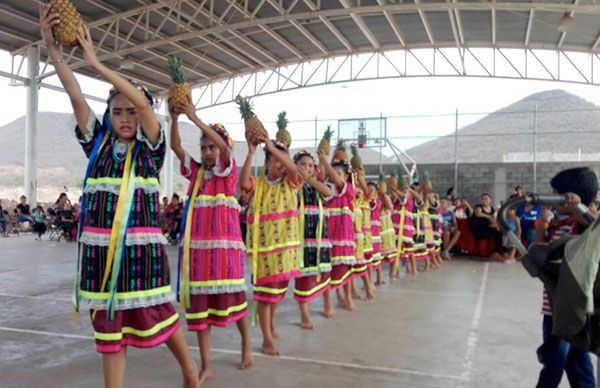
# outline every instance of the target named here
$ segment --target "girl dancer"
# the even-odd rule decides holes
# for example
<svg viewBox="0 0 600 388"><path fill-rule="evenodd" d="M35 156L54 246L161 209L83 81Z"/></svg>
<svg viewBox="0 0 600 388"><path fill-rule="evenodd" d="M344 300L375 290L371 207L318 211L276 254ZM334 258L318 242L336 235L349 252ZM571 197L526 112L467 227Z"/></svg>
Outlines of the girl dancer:
<svg viewBox="0 0 600 388"><path fill-rule="evenodd" d="M123 387L128 345L145 348L166 343L179 362L186 387L199 387L197 368L189 353L183 333L179 325L179 316L170 302L175 298L170 286L169 266L163 244L166 242L159 229L159 187L158 178L165 154L164 135L152 109L153 99L148 89L136 82L128 82L102 64L97 57L87 28L78 34L78 42L86 64L112 85L102 124L97 120L82 94L78 82L62 57L52 34L52 28L61 22L58 15L46 4L42 11L41 31L48 50L48 55L72 103L77 123L75 133L89 161L84 182L80 227L78 267L73 289L75 308L89 308L96 341L96 350L102 354L105 385L111 387Z"/></svg>
<svg viewBox="0 0 600 388"><path fill-rule="evenodd" d="M211 337L211 326L224 327L232 323L236 323L242 339L242 352L241 369L250 368L253 363L250 341L244 272L244 247L239 218L240 208L234 195L238 176L236 162L232 155L234 143L223 126L219 124L206 125L196 114L193 104L171 106L171 147L181 163L181 174L189 180L188 199L183 215L182 238L183 242L180 251L181 301L186 310L188 330L196 332L199 345L202 364L200 383L212 376L210 355ZM183 112L201 131L200 145L202 160L200 164L182 148L178 126L178 115Z"/></svg>
<svg viewBox="0 0 600 388"><path fill-rule="evenodd" d="M265 144L265 170L255 184L250 174L256 146L248 142L249 151L242 172L240 180L241 189L253 193L247 216L247 256L252 259L253 271L254 299L258 305L258 316L263 337L262 352L268 355L279 356L274 340L279 337L275 330L275 316L277 304L284 298L290 279L300 274L301 263L301 245L299 235L298 193L301 183L297 168L289 158L287 148L279 142L263 138L259 141Z"/></svg>
<svg viewBox="0 0 600 388"><path fill-rule="evenodd" d="M303 265L300 276L295 279L294 297L299 304L301 315L301 325L303 329L313 330L314 326L310 319L308 303L323 293L324 299L324 315L328 318L333 318L334 314L329 291L331 266L330 258L331 244L329 240L329 211L323 204L331 198L331 189L323 183L318 181L315 174L315 166L314 159L308 151L302 149L294 157L294 161L304 182L300 190L299 208L301 225L300 230L302 234L301 239L303 246Z"/></svg>

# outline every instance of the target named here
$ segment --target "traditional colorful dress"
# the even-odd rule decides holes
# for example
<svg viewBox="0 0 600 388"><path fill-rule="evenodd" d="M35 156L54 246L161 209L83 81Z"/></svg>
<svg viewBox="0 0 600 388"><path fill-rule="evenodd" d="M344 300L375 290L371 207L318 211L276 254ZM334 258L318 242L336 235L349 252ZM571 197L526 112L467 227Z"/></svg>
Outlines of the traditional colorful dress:
<svg viewBox="0 0 600 388"><path fill-rule="evenodd" d="M182 275L183 291L187 293L185 301L188 330L199 331L206 329L210 325L225 326L248 315L245 291L244 267L245 247L243 242L239 219L240 207L235 197L235 189L238 175L236 162L232 157L227 168L225 161L220 159L215 166L208 170L186 153L185 161L181 166L181 174L190 180L188 191L189 203L185 221L184 236L181 246L181 252L184 261ZM188 237L186 230L190 228Z"/></svg>
<svg viewBox="0 0 600 388"><path fill-rule="evenodd" d="M362 230L364 237L364 257L367 264L370 268L373 260L374 249L373 244L373 238L371 220L371 206L369 201L365 198L361 198L359 202L362 213Z"/></svg>
<svg viewBox="0 0 600 388"><path fill-rule="evenodd" d="M371 231L373 246L373 252L371 258L371 267L377 267L381 264L382 256L382 237L381 218L382 202L380 198L377 198L369 203L370 207L370 213Z"/></svg>
<svg viewBox="0 0 600 388"><path fill-rule="evenodd" d="M342 286L350 280L352 273L352 267L356 262L355 256L356 252L354 221L354 189L351 183L347 182L340 192L334 185L332 189L332 198L326 204L330 214L329 223L330 240L332 245L331 258L332 269L331 274L331 289L336 289Z"/></svg>
<svg viewBox="0 0 600 388"><path fill-rule="evenodd" d="M313 187L305 183L300 190L300 217L302 217L304 234L301 239L303 247L303 265L300 276L295 279L294 299L301 302L308 302L314 299L327 290L330 284L331 262L331 243L329 239L329 210L324 206L324 202L330 198L322 198L321 194Z"/></svg>
<svg viewBox="0 0 600 388"><path fill-rule="evenodd" d="M427 201L425 201L422 213L424 230L425 239L425 243L427 248L428 253L430 254L436 251L436 240L434 230L438 229L437 228L436 217L437 219L437 207L435 207Z"/></svg>
<svg viewBox="0 0 600 388"><path fill-rule="evenodd" d="M415 238L414 217L414 202L411 196L407 196L404 200L396 199L393 204L394 206L394 210L392 218L394 222L394 227L396 239L397 249L395 257L405 260L412 258L414 253L415 245L414 236Z"/></svg>
<svg viewBox="0 0 600 388"><path fill-rule="evenodd" d="M430 207L430 211L431 215L433 232L434 232L434 240L435 252L440 252L442 247L443 227L443 211L438 203L435 207Z"/></svg>
<svg viewBox="0 0 600 388"><path fill-rule="evenodd" d="M428 258L428 254L426 242L425 237L425 233L423 205L421 204L414 204L413 211L413 220L415 231L413 239L414 243L414 258L418 260L425 260Z"/></svg>
<svg viewBox="0 0 600 388"><path fill-rule="evenodd" d="M355 202L354 219L355 241L355 262L352 267L353 277L361 276L365 274L368 268L368 263L365 257L366 239L364 231L364 214L362 210L364 206L362 199L356 199Z"/></svg>
<svg viewBox="0 0 600 388"><path fill-rule="evenodd" d="M160 204L158 179L165 155L165 143L162 128L157 145L152 145L138 127L136 140L128 145L119 144L109 130L101 124L91 112L87 127L88 134L84 136L78 126L75 131L87 157L92 161L88 167L87 178L84 182L80 242L80 260L78 264L78 277L74 285L74 297L78 308L90 308L98 353L118 353L124 346L151 347L164 343L179 327L179 317L171 302L175 297L170 285L170 275L166 252L163 246L167 241L162 234L159 223Z"/></svg>
<svg viewBox="0 0 600 388"><path fill-rule="evenodd" d="M396 237L390 211L382 209L380 216L381 228L381 250L382 260L386 261L396 256L396 252L397 246L396 241Z"/></svg>
<svg viewBox="0 0 600 388"><path fill-rule="evenodd" d="M253 186L253 195L247 216L247 248L246 252L253 265L253 277L254 299L258 301L269 303L278 303L284 298L290 279L300 274L302 263L302 257L299 227L298 198L298 190L299 184L292 183L286 177L273 181L263 175Z"/></svg>

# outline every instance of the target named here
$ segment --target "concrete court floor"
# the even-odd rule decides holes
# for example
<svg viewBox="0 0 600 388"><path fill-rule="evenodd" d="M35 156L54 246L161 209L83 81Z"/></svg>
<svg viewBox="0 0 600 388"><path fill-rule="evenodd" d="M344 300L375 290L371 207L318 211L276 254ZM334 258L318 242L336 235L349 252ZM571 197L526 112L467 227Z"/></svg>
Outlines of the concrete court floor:
<svg viewBox="0 0 600 388"><path fill-rule="evenodd" d="M404 276L378 289L375 301L357 301L358 311L351 313L338 309L338 318L329 322L318 313L322 302L316 301L310 305L317 331L307 332L298 328L299 314L290 292L278 310L279 349L284 357L277 358L259 355L260 329L253 326L251 333L255 355L255 368L245 372L238 371L239 339L235 326L213 329L213 355L215 376L204 387L396 387L534 387L539 369L535 353L541 337L541 284L528 276L519 264L503 264L456 260L445 264L442 270L419 274L416 278ZM0 239L0 387L102 387L101 357L95 352L88 314L81 313L75 326L71 320L70 288L74 270L75 244L63 242L35 241L31 235ZM179 387L180 379L177 363L164 346L148 350L130 349L126 381L126 387ZM199 360L195 335L186 333L194 359ZM176 253L174 247L168 247L174 276ZM566 376L561 386L567 386Z"/></svg>

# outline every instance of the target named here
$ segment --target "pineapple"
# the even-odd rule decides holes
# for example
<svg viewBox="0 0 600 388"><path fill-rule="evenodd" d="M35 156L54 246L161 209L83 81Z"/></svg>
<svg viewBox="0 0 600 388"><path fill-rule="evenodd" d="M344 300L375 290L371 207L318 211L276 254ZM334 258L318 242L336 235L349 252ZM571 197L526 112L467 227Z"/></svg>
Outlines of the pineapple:
<svg viewBox="0 0 600 388"><path fill-rule="evenodd" d="M341 161L342 160L347 161L350 159L349 158L346 147L346 143L344 139L339 139L333 154L333 160Z"/></svg>
<svg viewBox="0 0 600 388"><path fill-rule="evenodd" d="M286 113L287 112L283 111L278 114L277 124L278 130L276 134L276 140L282 143L289 149L292 141L290 132L286 129L289 122L286 117Z"/></svg>
<svg viewBox="0 0 600 388"><path fill-rule="evenodd" d="M433 190L432 182L431 182L429 174L427 171L424 171L422 175L421 185L423 192L427 194L432 192Z"/></svg>
<svg viewBox="0 0 600 388"><path fill-rule="evenodd" d="M392 172L388 179L388 183L392 189L398 189L398 177L396 173L394 172Z"/></svg>
<svg viewBox="0 0 600 388"><path fill-rule="evenodd" d="M330 144L332 136L334 132L331 130L331 126L328 126L326 131L325 132L323 137L320 142L318 146L318 151L324 150L322 151L327 155L329 155L331 147L331 144Z"/></svg>
<svg viewBox="0 0 600 388"><path fill-rule="evenodd" d="M60 23L53 27L53 33L55 38L60 45L66 48L75 47L78 43L77 34L85 32L83 20L73 4L68 0L52 0L50 2L51 8L50 13L59 13Z"/></svg>
<svg viewBox="0 0 600 388"><path fill-rule="evenodd" d="M245 128L245 133L246 139L254 145L257 145L261 142L257 139L261 134L267 138L268 135L262 123L256 116L253 111L253 107L248 97L245 98L239 95L238 95L235 100L239 107L239 110L244 120Z"/></svg>
<svg viewBox="0 0 600 388"><path fill-rule="evenodd" d="M350 163L355 170L358 169L362 169L363 167L363 163L358 153L358 149L356 145L352 144L351 147L352 157L350 161Z"/></svg>
<svg viewBox="0 0 600 388"><path fill-rule="evenodd" d="M385 178L385 175L381 171L379 178L378 186L377 186L379 194L383 197L383 196L387 194L387 186Z"/></svg>
<svg viewBox="0 0 600 388"><path fill-rule="evenodd" d="M191 103L191 92L190 85L186 82L186 78L181 59L176 56L171 56L168 61L168 65L170 74L174 83L170 88L168 98L168 104L179 104L186 105Z"/></svg>
<svg viewBox="0 0 600 388"><path fill-rule="evenodd" d="M400 190L409 188L410 187L409 180L411 178L400 175L399 176L398 181L399 187L398 187Z"/></svg>

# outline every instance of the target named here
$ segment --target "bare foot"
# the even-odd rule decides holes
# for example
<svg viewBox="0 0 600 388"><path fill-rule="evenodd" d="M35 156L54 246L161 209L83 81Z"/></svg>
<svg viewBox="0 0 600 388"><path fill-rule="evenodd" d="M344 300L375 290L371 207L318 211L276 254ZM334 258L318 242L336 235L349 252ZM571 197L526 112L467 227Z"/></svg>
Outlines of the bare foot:
<svg viewBox="0 0 600 388"><path fill-rule="evenodd" d="M356 306L352 300L351 299L346 303L345 303L343 307L347 310L350 311L354 311L356 310Z"/></svg>
<svg viewBox="0 0 600 388"><path fill-rule="evenodd" d="M314 330L315 328L314 324L312 322L308 321L306 322L302 322L300 323L300 327L305 330Z"/></svg>
<svg viewBox="0 0 600 388"><path fill-rule="evenodd" d="M266 354L264 355L275 356L280 356L280 354L276 347L272 344L264 344L263 342L263 346L261 348L262 353Z"/></svg>
<svg viewBox="0 0 600 388"><path fill-rule="evenodd" d="M207 379L211 379L209 378L213 377L213 373L211 369L205 369L201 371L199 377L199 388Z"/></svg>
<svg viewBox="0 0 600 388"><path fill-rule="evenodd" d="M193 364L193 368L191 368L187 371L185 373L183 377L184 379L183 384L183 388L200 388L200 381L197 366L195 362Z"/></svg>
<svg viewBox="0 0 600 388"><path fill-rule="evenodd" d="M335 319L337 315L336 315L335 311L331 308L332 309L325 310L323 313L324 317L327 319Z"/></svg>
<svg viewBox="0 0 600 388"><path fill-rule="evenodd" d="M368 301L373 300L375 297L374 292L372 288L369 288L367 291L366 297Z"/></svg>
<svg viewBox="0 0 600 388"><path fill-rule="evenodd" d="M240 370L244 370L249 369L253 367L253 358L251 350L246 350L242 352L242 358L240 366Z"/></svg>
<svg viewBox="0 0 600 388"><path fill-rule="evenodd" d="M387 284L384 282L386 281L380 280L379 280L375 282L375 286L379 286Z"/></svg>
<svg viewBox="0 0 600 388"><path fill-rule="evenodd" d="M342 296L340 292L336 292L337 302L338 300L338 305L343 306L345 303L344 298Z"/></svg>

